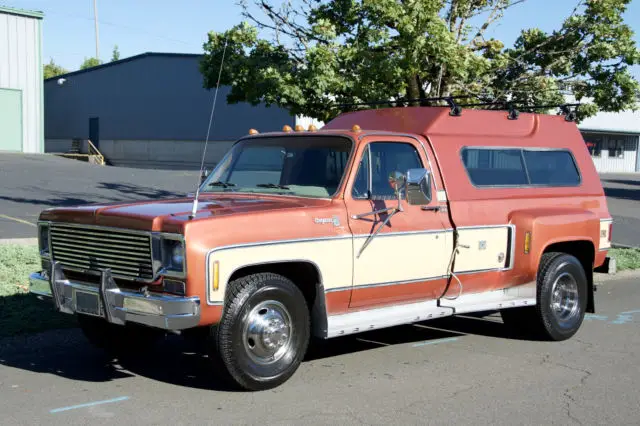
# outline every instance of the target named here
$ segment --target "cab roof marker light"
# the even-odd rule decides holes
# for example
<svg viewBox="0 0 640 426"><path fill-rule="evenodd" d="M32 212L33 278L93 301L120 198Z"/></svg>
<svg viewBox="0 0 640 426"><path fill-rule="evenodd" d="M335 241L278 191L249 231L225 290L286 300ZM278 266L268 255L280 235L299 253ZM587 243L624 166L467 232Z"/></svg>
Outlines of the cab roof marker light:
<svg viewBox="0 0 640 426"><path fill-rule="evenodd" d="M304 131L304 127L303 126L298 124L298 125L295 126L295 131L298 132L302 132Z"/></svg>
<svg viewBox="0 0 640 426"><path fill-rule="evenodd" d="M292 132L292 128L288 125L284 125L282 130L284 130L282 131L288 133Z"/></svg>
<svg viewBox="0 0 640 426"><path fill-rule="evenodd" d="M254 135L260 133L257 130L252 128L253 129L250 129L248 133L250 134L248 135Z"/></svg>

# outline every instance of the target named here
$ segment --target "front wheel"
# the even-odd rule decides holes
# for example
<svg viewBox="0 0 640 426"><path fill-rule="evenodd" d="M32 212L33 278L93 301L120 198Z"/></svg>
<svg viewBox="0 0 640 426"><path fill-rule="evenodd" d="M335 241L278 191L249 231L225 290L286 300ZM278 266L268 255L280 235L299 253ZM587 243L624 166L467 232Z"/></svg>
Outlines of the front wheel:
<svg viewBox="0 0 640 426"><path fill-rule="evenodd" d="M563 253L546 253L541 257L537 280L537 303L535 307L505 309L501 313L504 323L511 328L521 331L530 331L541 338L558 341L569 339L577 332L583 321L587 305L588 293L587 277L582 264L574 256Z"/></svg>
<svg viewBox="0 0 640 426"><path fill-rule="evenodd" d="M264 390L278 386L290 378L298 368L308 347L310 335L310 315L304 296L298 287L285 277L271 273L260 273L241 278L231 283L228 288L229 296L220 323L212 329L216 353L233 384L248 390Z"/></svg>

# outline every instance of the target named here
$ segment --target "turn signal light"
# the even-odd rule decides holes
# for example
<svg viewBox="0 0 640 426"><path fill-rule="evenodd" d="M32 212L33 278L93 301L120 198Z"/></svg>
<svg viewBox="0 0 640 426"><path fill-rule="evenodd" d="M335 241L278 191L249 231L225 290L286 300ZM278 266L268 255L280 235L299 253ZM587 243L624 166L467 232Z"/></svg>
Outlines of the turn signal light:
<svg viewBox="0 0 640 426"><path fill-rule="evenodd" d="M219 287L219 263L218 261L214 261L213 266L213 291L217 291Z"/></svg>
<svg viewBox="0 0 640 426"><path fill-rule="evenodd" d="M531 232L527 231L525 234L524 249L524 253L527 254L528 254L530 250L531 236Z"/></svg>
<svg viewBox="0 0 640 426"><path fill-rule="evenodd" d="M612 242L612 230L613 224L612 221L609 225L608 241L611 242Z"/></svg>

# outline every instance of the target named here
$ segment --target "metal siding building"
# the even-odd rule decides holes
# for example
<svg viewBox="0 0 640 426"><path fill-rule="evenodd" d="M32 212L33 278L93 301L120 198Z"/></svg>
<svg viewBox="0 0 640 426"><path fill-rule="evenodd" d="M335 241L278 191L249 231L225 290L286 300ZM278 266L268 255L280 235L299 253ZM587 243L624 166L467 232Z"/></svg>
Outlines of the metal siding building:
<svg viewBox="0 0 640 426"><path fill-rule="evenodd" d="M215 90L203 89L203 78L199 70L200 55L188 54L146 53L92 68L66 74L45 81L45 146L47 152L65 152L70 149L73 139L90 139L112 165L152 168L168 168L191 169L199 167ZM262 132L282 129L285 124L293 126L296 120L288 111L275 107L255 106L245 103L230 105L225 102L229 87L220 87L207 153L207 166L215 164L235 140L248 133L249 128L255 128Z"/></svg>
<svg viewBox="0 0 640 426"><path fill-rule="evenodd" d="M0 6L0 151L35 153L44 152L43 99L43 66L41 57L43 13L13 9Z"/></svg>
<svg viewBox="0 0 640 426"><path fill-rule="evenodd" d="M605 173L619 173L640 172L639 138L640 134L640 112L624 111L617 113L600 113L583 121L579 126L598 172Z"/></svg>

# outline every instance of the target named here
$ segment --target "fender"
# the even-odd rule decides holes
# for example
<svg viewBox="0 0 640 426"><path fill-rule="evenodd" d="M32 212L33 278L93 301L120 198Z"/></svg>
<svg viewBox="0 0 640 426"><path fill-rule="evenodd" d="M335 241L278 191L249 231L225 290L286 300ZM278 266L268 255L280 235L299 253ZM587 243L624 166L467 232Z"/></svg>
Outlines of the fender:
<svg viewBox="0 0 640 426"><path fill-rule="evenodd" d="M516 239L515 264L520 273L526 273L531 279L535 277L542 254L551 244L582 241L591 243L592 247L598 247L600 227L600 220L596 214L588 210L571 208L553 208L551 209L531 209L514 211L510 217L510 222L516 225L517 234ZM530 236L530 246L528 252L525 252L525 239L528 232ZM595 251L589 255L595 256Z"/></svg>

